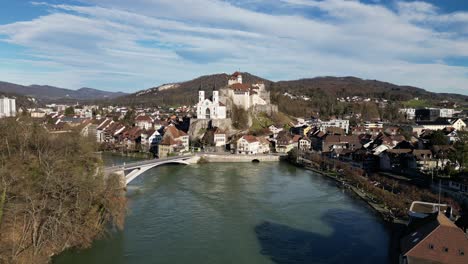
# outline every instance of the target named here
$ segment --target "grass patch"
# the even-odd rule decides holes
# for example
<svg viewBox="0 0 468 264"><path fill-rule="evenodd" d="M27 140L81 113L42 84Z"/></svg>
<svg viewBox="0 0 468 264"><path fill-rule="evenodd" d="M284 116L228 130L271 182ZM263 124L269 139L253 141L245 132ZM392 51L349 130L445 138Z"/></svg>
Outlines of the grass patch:
<svg viewBox="0 0 468 264"><path fill-rule="evenodd" d="M409 100L401 103L406 107L411 108L421 108L428 107L432 106L431 102L428 101L424 99L418 99L420 100L411 99L413 100Z"/></svg>

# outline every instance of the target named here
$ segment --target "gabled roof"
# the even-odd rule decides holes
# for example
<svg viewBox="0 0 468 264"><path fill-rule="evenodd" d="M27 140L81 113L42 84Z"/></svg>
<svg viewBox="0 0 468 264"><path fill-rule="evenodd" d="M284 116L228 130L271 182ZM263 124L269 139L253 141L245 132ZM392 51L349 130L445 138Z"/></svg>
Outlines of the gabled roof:
<svg viewBox="0 0 468 264"><path fill-rule="evenodd" d="M140 115L136 117L135 120L137 122L147 122L152 123L153 121L153 120L150 116L144 115Z"/></svg>
<svg viewBox="0 0 468 264"><path fill-rule="evenodd" d="M243 91L245 92L250 91L251 86L252 85L248 84L235 83L230 86L230 88L236 91Z"/></svg>
<svg viewBox="0 0 468 264"><path fill-rule="evenodd" d="M187 136L187 134L183 131L176 128L175 126L171 125L167 127L166 128L166 133L168 133L174 137L174 138L178 138L183 136Z"/></svg>
<svg viewBox="0 0 468 264"><path fill-rule="evenodd" d="M257 137L256 137L252 135L245 135L241 138L247 141L249 143L251 143L258 142L258 141Z"/></svg>
<svg viewBox="0 0 468 264"><path fill-rule="evenodd" d="M406 236L401 241L401 248L402 254L408 258L416 261L411 263L442 263L461 264L468 263L468 240L464 232L448 219L445 215L438 213L437 215L429 216L428 222L427 222Z"/></svg>

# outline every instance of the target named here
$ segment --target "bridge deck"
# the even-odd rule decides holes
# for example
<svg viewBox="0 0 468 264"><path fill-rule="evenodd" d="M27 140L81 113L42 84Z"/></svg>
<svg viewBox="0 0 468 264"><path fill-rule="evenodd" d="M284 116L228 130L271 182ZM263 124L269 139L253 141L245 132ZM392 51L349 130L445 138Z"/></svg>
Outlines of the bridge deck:
<svg viewBox="0 0 468 264"><path fill-rule="evenodd" d="M160 159L155 159L136 162L128 163L126 163L119 165L104 168L107 173L110 173L123 170L129 170L138 168L143 166L152 165L156 165L160 163L167 163L171 161L184 161L194 156L190 154L190 155L177 156L173 157L166 158Z"/></svg>

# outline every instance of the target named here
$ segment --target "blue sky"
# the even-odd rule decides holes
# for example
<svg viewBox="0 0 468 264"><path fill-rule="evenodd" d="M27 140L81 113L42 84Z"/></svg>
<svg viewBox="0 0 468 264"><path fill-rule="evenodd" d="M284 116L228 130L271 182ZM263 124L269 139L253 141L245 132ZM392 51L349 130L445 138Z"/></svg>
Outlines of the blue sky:
<svg viewBox="0 0 468 264"><path fill-rule="evenodd" d="M191 79L200 75L224 72L229 73L239 69L273 80L297 79L319 76L353 76L421 87L432 91L468 94L468 1L454 0L431 0L415 1L393 0L208 0L39 0L35 2L20 0L5 0L0 6L0 80L22 84L46 84L69 88L91 87L105 90L131 92L166 83Z"/></svg>

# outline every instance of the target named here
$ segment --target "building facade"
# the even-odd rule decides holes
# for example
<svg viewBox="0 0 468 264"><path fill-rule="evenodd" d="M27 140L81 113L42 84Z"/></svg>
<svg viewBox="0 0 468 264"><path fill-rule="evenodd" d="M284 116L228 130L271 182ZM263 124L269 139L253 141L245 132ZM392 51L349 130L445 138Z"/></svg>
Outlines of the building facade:
<svg viewBox="0 0 468 264"><path fill-rule="evenodd" d="M12 98L4 97L2 98L0 98L0 118L5 117L12 117L16 116L16 100Z"/></svg>
<svg viewBox="0 0 468 264"><path fill-rule="evenodd" d="M197 106L197 119L207 120L214 119L226 119L226 106L219 101L219 91L214 90L211 98L205 98L205 91L199 90L199 100Z"/></svg>

